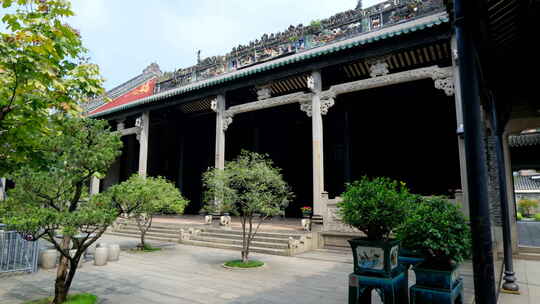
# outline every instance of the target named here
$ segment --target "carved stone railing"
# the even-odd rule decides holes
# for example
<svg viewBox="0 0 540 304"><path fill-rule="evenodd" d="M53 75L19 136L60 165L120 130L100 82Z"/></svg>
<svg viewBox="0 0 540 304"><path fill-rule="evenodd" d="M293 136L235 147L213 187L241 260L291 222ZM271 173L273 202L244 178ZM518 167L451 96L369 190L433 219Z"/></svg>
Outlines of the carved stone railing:
<svg viewBox="0 0 540 304"><path fill-rule="evenodd" d="M264 34L261 38L251 42L247 45L240 45L233 48L231 52L223 56L209 57L201 60L194 66L177 70L170 78L161 82L156 85L156 93L179 87L227 73L259 63L300 52L354 37L361 34L438 12L445 10L443 0L390 0L365 9L360 8L339 13L329 18L318 21L313 21L311 25L305 26L301 24L297 26L290 26L286 31L273 34Z"/></svg>

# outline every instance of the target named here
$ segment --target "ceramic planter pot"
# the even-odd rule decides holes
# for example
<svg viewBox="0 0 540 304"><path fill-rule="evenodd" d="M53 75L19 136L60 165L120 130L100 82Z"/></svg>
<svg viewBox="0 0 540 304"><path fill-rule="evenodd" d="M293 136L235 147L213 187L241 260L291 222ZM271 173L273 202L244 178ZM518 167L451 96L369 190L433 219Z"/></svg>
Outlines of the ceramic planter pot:
<svg viewBox="0 0 540 304"><path fill-rule="evenodd" d="M423 255L415 251L400 247L399 254L399 263L405 266L406 269L409 269L410 266L414 266L424 261L425 259Z"/></svg>
<svg viewBox="0 0 540 304"><path fill-rule="evenodd" d="M97 266L103 266L107 264L108 257L109 253L109 251L107 247L98 247L95 249L94 258L94 264Z"/></svg>
<svg viewBox="0 0 540 304"><path fill-rule="evenodd" d="M452 290L459 282L460 275L459 272L459 265L457 264L450 266L447 270L443 270L426 261L417 265L413 269L415 273L416 277L416 285L424 287L435 288L448 290Z"/></svg>
<svg viewBox="0 0 540 304"><path fill-rule="evenodd" d="M377 241L368 240L365 238L356 238L348 241L353 251L354 267L354 273L361 275L372 275L386 277L391 277L403 271L403 267L398 263L398 257L400 241L399 240Z"/></svg>
<svg viewBox="0 0 540 304"><path fill-rule="evenodd" d="M44 269L52 269L56 267L58 257L58 253L56 249L47 249L42 251L41 252L40 260L41 262L41 267Z"/></svg>
<svg viewBox="0 0 540 304"><path fill-rule="evenodd" d="M120 246L117 244L112 244L108 246L109 253L108 251L108 261L117 261L119 260L120 250Z"/></svg>

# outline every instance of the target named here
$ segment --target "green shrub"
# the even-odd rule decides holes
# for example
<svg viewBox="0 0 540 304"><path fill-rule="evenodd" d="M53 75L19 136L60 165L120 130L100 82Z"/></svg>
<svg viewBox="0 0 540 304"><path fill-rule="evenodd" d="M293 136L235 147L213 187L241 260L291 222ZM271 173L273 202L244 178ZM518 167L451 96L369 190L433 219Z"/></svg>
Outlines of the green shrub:
<svg viewBox="0 0 540 304"><path fill-rule="evenodd" d="M364 177L360 180L347 185L346 190L342 195L343 201L338 204L339 212L343 222L364 232L369 240L383 240L388 239L390 232L404 222L409 204L417 200L417 196L410 193L404 183L395 181L382 177L375 178L371 181L368 177Z"/></svg>
<svg viewBox="0 0 540 304"><path fill-rule="evenodd" d="M536 221L540 221L540 213L536 213L538 214L534 214L536 215L534 217Z"/></svg>
<svg viewBox="0 0 540 304"><path fill-rule="evenodd" d="M526 217L531 217L533 214L536 208L538 208L539 204L538 200L523 199L518 202L518 206L519 212L520 212Z"/></svg>
<svg viewBox="0 0 540 304"><path fill-rule="evenodd" d="M470 228L459 208L451 203L443 197L433 197L424 199L415 208L411 208L403 224L396 231L397 236L402 242L402 246L419 252L428 257L428 260L435 261L442 264L448 264L454 262L461 262L470 255L471 241Z"/></svg>
<svg viewBox="0 0 540 304"><path fill-rule="evenodd" d="M522 220L523 218L522 213L518 212L517 212L516 216L517 220Z"/></svg>

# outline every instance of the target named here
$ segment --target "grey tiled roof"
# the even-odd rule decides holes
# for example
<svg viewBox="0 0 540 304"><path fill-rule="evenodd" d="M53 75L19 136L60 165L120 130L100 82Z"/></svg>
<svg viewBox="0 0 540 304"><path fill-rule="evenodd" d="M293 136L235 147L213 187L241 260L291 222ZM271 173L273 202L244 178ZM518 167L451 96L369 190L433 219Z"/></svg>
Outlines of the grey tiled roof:
<svg viewBox="0 0 540 304"><path fill-rule="evenodd" d="M540 194L540 178L538 179L532 179L531 176L514 176L514 185L515 191L528 191L528 192L532 191L539 192Z"/></svg>
<svg viewBox="0 0 540 304"><path fill-rule="evenodd" d="M520 147L529 146L540 145L540 132L536 132L538 133L523 134L519 135L513 135L509 136L509 145L512 147Z"/></svg>

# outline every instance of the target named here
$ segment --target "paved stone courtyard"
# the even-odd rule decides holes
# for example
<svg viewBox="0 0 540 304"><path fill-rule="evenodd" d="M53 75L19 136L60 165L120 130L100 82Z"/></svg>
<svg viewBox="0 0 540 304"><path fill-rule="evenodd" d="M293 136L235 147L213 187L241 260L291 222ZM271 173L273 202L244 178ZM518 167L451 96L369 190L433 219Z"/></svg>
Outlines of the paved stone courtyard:
<svg viewBox="0 0 540 304"><path fill-rule="evenodd" d="M536 247L540 247L540 222L532 221L518 221L517 223L518 229L519 245L526 246Z"/></svg>
<svg viewBox="0 0 540 304"><path fill-rule="evenodd" d="M322 303L326 304L347 303L348 282L346 277L352 270L352 262L350 253L331 250L319 250L309 252L293 257L253 254L252 258L262 260L268 264L264 269L242 270L227 270L220 265L225 261L239 258L239 252L226 250L182 245L170 243L151 242L153 246L164 247L162 251L150 253L134 253L123 251L119 262L109 262L107 266L97 267L88 262L79 270L74 281L72 292L90 292L99 296L101 304L130 303L128 304L149 303L179 304L188 303L266 303L270 304L287 303ZM37 274L0 276L0 304L19 304L24 301L52 295L55 270L40 270ZM472 273L470 263L466 263L461 270L465 283L465 303L472 303ZM100 242L120 244L123 249L134 248L139 239L110 236L104 236ZM374 295L374 303L381 303ZM414 275L410 272L412 280Z"/></svg>
<svg viewBox="0 0 540 304"><path fill-rule="evenodd" d="M252 258L263 260L269 265L264 269L246 270L227 270L221 266L222 262L240 257L238 252L209 248L173 245L159 252L147 253L134 253L122 252L120 262L109 262L107 266L97 267L88 262L77 273L73 286L72 292L91 292L97 294L103 304L129 303L133 304L164 303L176 304L191 303L346 303L347 295L347 275L353 266L347 263L254 254ZM23 301L51 295L55 270L40 270L36 275L16 275L0 277L0 304L19 304ZM122 242L122 247L129 246L130 242L136 243L135 238ZM106 237L105 242L111 241L111 237Z"/></svg>

